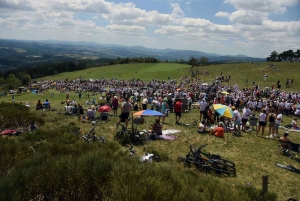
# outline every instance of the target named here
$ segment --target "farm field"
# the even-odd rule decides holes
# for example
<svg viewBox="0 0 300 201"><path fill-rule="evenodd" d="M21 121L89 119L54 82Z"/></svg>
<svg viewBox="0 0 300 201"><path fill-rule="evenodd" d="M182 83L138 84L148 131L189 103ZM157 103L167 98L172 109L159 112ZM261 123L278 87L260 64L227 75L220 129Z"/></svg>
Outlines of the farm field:
<svg viewBox="0 0 300 201"><path fill-rule="evenodd" d="M225 133L225 138L216 138L207 134L199 134L196 127L192 127L175 124L175 117L172 112L166 119L163 129L174 129L182 131L175 136L179 137L173 141L153 141L146 147L136 147L138 154L141 155L146 151L160 153L167 160L157 164L158 168L163 167L178 170L183 170L183 163L177 161L177 156L185 156L189 150L189 145L193 144L197 146L207 143L208 145L205 150L212 153L219 153L223 157L235 162L237 170L237 177L220 178L200 172L192 168L183 171L191 172L201 179L203 177L211 178L213 180L217 179L222 185L227 185L231 188L238 186L246 186L247 183L257 189L262 189L262 175L269 175L269 191L277 194L279 200L286 200L291 197L300 199L300 195L298 185L300 179L299 175L279 168L275 166L275 162L300 168L300 164L284 156L277 154L277 139L271 140L255 136L255 133L242 133L242 137L236 137L229 133ZM270 87L279 80L282 82L282 90L294 92L300 92L300 63L275 63L276 67L281 71L275 71L268 67L268 63L261 63L259 67L249 63L242 63L238 64L227 64L198 67L192 68L195 70L204 71L208 71L210 75L196 75L203 82L211 83L221 72L225 76L231 76L230 82L223 82L230 85L238 84L240 89L246 87L245 81L248 79L248 86L252 85L252 80L262 88ZM67 78L70 80L79 78L90 79L110 78L125 79L139 78L146 80L159 79L157 80L177 79L182 76L187 76L192 78L190 65L186 65L169 63L160 63L158 64L135 64L107 66L87 69L83 71L69 72L53 76L42 78L44 79L59 80ZM60 115L55 111L34 111L34 107L38 99L42 101L49 99L52 107L62 111L64 107L60 102L65 99L65 93L60 93L57 91L50 89L41 94L35 94L28 92L20 94L16 94L15 99L18 104L22 99L22 104L29 103L32 107L33 112L45 118L46 123L42 128L46 130L50 130L57 126L68 127L71 123L87 131L92 127L87 123L83 123L75 116L68 116ZM111 116L109 121L98 123L96 130L96 134L106 136L109 141L113 141L113 137L116 132L115 124L119 118ZM188 113L184 113L180 121L184 123L190 123L194 121L199 121L199 109L193 109ZM83 95L82 101L78 101L78 94L71 92L70 99L76 99L78 103L86 107L84 103L89 99ZM138 126L140 130L144 129L154 121L155 117L145 117L147 123ZM296 132L291 132L289 137L293 142L300 143L300 135ZM11 102L11 95L0 97L0 102ZM282 125L289 124L293 118L284 116ZM292 87L286 88L285 83L286 79L293 79ZM263 75L268 74L266 81L263 81ZM278 130L281 136L285 130ZM99 99L99 95L89 97ZM54 97L50 96L50 92L54 92Z"/></svg>

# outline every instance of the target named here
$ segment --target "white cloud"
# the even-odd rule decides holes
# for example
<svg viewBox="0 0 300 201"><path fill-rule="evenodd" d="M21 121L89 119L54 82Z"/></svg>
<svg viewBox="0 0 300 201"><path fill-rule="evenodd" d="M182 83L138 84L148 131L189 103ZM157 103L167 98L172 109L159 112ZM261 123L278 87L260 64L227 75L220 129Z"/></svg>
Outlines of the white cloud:
<svg viewBox="0 0 300 201"><path fill-rule="evenodd" d="M108 31L112 31L117 33L124 34L141 35L143 35L146 31L145 27L138 26L134 26L118 25L110 25L106 26L106 28Z"/></svg>
<svg viewBox="0 0 300 201"><path fill-rule="evenodd" d="M241 10L248 10L265 12L270 13L282 13L286 12L286 8L289 6L293 6L297 4L298 2L298 0L226 0L223 2L232 4L236 9Z"/></svg>
<svg viewBox="0 0 300 201"><path fill-rule="evenodd" d="M228 48L235 51L252 48L255 53L255 46L263 47L268 51L272 47L285 48L300 47L299 37L300 35L300 21L285 22L283 21L279 22L270 20L270 13L285 13L287 7L296 5L297 0L226 0L223 2L232 4L236 10L230 13L222 11L215 13L216 17L228 18L230 24L226 25L216 23L211 20L187 16L190 13L184 13L180 5L188 6L193 8L193 1L170 1L170 11L162 13L157 10L148 10L137 7L134 3L116 3L106 0L0 0L0 37L9 38L77 40L83 40L99 42L138 45L144 44L154 47L167 47L191 49L196 49L204 51L208 48L211 52L224 51Z"/></svg>
<svg viewBox="0 0 300 201"><path fill-rule="evenodd" d="M230 15L230 14L226 12L221 12L221 11L215 14L216 17L228 17L229 19Z"/></svg>
<svg viewBox="0 0 300 201"><path fill-rule="evenodd" d="M175 18L179 17L183 17L184 15L184 13L180 7L178 3L172 3L170 4L172 9L173 9L172 12L172 16L176 17Z"/></svg>

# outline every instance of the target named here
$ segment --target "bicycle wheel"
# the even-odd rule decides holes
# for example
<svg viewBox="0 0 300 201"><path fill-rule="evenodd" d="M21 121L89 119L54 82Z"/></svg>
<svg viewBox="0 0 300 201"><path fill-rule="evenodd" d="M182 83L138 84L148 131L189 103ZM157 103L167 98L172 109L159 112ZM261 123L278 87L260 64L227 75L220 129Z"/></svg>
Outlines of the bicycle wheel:
<svg viewBox="0 0 300 201"><path fill-rule="evenodd" d="M232 162L228 160L224 159L214 159L216 163L226 166L231 167L235 167L235 164Z"/></svg>
<svg viewBox="0 0 300 201"><path fill-rule="evenodd" d="M125 139L125 135L126 135L124 131L119 131L119 133L118 131L114 137L114 140L118 141L120 144L124 144L123 143Z"/></svg>
<svg viewBox="0 0 300 201"><path fill-rule="evenodd" d="M211 173L213 173L217 175L217 176L224 177L228 177L230 176L230 172L229 171L216 167L212 166L208 168L208 171Z"/></svg>
<svg viewBox="0 0 300 201"><path fill-rule="evenodd" d="M218 170L220 170L230 173L228 174L233 174L235 177L236 173L236 168L231 166L226 165L222 163L220 163L216 160L212 159L211 158L208 162L212 167Z"/></svg>
<svg viewBox="0 0 300 201"><path fill-rule="evenodd" d="M194 145L190 145L190 154L194 156L197 155L197 150L198 150Z"/></svg>

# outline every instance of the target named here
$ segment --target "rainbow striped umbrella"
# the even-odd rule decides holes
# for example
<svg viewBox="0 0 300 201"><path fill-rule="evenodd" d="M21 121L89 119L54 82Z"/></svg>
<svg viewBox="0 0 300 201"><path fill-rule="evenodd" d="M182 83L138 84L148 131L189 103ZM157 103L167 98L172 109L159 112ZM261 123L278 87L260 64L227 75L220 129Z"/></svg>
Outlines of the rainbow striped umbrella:
<svg viewBox="0 0 300 201"><path fill-rule="evenodd" d="M143 111L139 111L133 114L133 116L165 116L164 114L154 110L141 110Z"/></svg>

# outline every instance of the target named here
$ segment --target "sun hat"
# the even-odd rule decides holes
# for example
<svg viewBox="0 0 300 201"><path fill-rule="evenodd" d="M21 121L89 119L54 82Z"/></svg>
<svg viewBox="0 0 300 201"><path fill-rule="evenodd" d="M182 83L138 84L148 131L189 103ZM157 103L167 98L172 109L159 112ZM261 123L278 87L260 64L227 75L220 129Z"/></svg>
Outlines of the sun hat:
<svg viewBox="0 0 300 201"><path fill-rule="evenodd" d="M235 109L235 106L232 106L231 109Z"/></svg>

